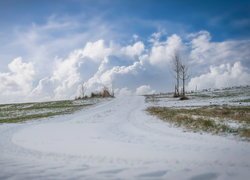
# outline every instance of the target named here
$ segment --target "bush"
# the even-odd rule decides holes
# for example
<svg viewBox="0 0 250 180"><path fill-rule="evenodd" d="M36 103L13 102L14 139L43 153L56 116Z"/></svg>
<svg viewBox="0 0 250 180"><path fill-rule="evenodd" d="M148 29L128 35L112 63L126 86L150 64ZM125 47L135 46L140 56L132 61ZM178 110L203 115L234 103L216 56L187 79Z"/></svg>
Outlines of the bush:
<svg viewBox="0 0 250 180"><path fill-rule="evenodd" d="M114 93L109 91L110 90L106 87L105 86L101 92L93 93L92 91L91 95L92 99L94 97L99 98L114 97Z"/></svg>
<svg viewBox="0 0 250 180"><path fill-rule="evenodd" d="M182 100L188 100L190 99L186 96L183 96L179 99Z"/></svg>
<svg viewBox="0 0 250 180"><path fill-rule="evenodd" d="M176 94L174 94L173 97L176 98L180 97L180 95Z"/></svg>

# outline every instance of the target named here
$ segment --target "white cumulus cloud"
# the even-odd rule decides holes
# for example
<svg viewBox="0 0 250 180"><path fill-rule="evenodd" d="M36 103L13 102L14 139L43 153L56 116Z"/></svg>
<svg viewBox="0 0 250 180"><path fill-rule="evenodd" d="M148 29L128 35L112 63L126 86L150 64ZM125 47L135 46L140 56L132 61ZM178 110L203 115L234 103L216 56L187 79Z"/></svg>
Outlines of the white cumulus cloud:
<svg viewBox="0 0 250 180"><path fill-rule="evenodd" d="M135 44L131 45L128 46L121 49L122 53L123 51L124 53L125 54L132 57L141 55L143 53L144 49L144 44L140 41L136 42Z"/></svg>
<svg viewBox="0 0 250 180"><path fill-rule="evenodd" d="M27 63L23 62L22 57L17 57L19 58L16 58L10 63L8 65L9 72L5 73L0 73L0 100L3 101L19 101L26 97L29 94L33 87L33 80L35 73L34 67L32 63L31 62Z"/></svg>
<svg viewBox="0 0 250 180"><path fill-rule="evenodd" d="M201 31L193 33L184 38L176 34L170 35L164 38L163 33L154 33L149 40L151 42L145 42L138 38L134 39L133 43L126 44L113 41L107 41L101 38L92 41L88 41L80 48L73 48L70 53L55 54L54 59L47 55L43 56L43 52L47 52L47 43L43 46L36 47L40 38L39 33L31 34L32 44L35 53L24 62L22 58L16 58L8 64L7 71L0 72L0 103L18 101L64 99L74 98L77 94L80 86L84 84L85 91L88 95L93 91L104 88L103 86L114 89L116 94L145 94L159 92L173 91L174 81L171 62L174 52L178 49L183 59L189 68L191 77L187 84L189 90L194 89L197 85L199 89L206 88L216 88L237 85L245 85L249 84L250 53L249 48L250 44L250 40L234 40L218 42L212 40L211 34L206 31ZM59 24L50 24L44 31L51 31L58 26L67 27L69 26L63 23ZM49 54L53 54L55 46L50 46ZM61 41L60 49L65 41Z"/></svg>
<svg viewBox="0 0 250 180"><path fill-rule="evenodd" d="M151 94L155 93L155 91L151 89L152 88L148 85L143 85L139 87L136 89L136 94L139 95Z"/></svg>
<svg viewBox="0 0 250 180"><path fill-rule="evenodd" d="M173 52L179 49L182 49L182 41L180 37L178 35L174 34L174 35L169 36L166 41L162 42L155 43L151 50L150 49L149 59L151 64L156 65L161 67L166 65L170 62L172 57L173 57Z"/></svg>
<svg viewBox="0 0 250 180"><path fill-rule="evenodd" d="M189 90L194 89L197 85L199 89L212 88L218 88L234 86L241 85L249 85L250 83L250 75L247 71L247 69L242 66L240 62L235 62L233 65L229 64L222 64L218 66L211 66L209 72L196 77L193 77L190 81L188 85Z"/></svg>

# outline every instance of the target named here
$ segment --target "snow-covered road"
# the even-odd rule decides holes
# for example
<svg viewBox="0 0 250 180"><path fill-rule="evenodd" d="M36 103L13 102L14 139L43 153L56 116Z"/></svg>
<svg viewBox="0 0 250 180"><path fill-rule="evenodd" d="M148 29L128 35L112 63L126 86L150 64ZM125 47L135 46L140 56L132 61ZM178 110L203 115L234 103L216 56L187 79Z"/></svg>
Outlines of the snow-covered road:
<svg viewBox="0 0 250 180"><path fill-rule="evenodd" d="M0 124L0 179L118 179L189 179L193 180L200 179L208 180L213 179L248 179L250 176L250 143L246 142L238 141L229 138L197 133L184 132L180 129L172 127L168 124L149 115L144 111L146 107L144 97L138 96L132 96L130 97L118 98L90 107L71 115L60 116L46 120L36 121L19 124Z"/></svg>

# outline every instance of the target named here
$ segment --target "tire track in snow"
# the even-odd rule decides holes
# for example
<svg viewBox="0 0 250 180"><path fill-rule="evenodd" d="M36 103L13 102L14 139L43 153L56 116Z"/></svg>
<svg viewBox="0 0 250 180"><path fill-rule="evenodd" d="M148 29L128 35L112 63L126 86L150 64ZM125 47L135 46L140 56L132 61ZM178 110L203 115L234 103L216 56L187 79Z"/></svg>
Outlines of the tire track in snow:
<svg viewBox="0 0 250 180"><path fill-rule="evenodd" d="M248 143L232 141L222 137L213 136L204 134L185 133L178 129L169 127L167 124L151 116L146 115L144 97L131 96L133 97L118 98L83 110L74 114L38 122L9 125L1 125L0 128L0 163L1 167L0 174L0 178L23 179L106 179L189 179L196 179L200 177L210 179L243 179L249 176L249 157L250 149Z"/></svg>

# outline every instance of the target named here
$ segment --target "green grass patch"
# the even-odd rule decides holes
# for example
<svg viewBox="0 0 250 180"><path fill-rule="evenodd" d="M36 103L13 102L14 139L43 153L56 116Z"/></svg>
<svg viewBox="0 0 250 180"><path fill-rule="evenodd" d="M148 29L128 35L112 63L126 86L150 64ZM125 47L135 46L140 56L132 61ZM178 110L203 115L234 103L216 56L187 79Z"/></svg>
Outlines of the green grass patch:
<svg viewBox="0 0 250 180"><path fill-rule="evenodd" d="M81 109L94 103L94 101L88 100L80 100L76 101L70 100L66 100L62 101L41 102L33 103L11 104L0 105L0 123L12 123L23 122L29 120L44 118L56 116L56 115L69 114Z"/></svg>
<svg viewBox="0 0 250 180"><path fill-rule="evenodd" d="M191 93L189 94L188 95L188 96L195 97L205 98L209 98L214 97L212 95L199 93Z"/></svg>
<svg viewBox="0 0 250 180"><path fill-rule="evenodd" d="M247 102L245 103L249 102L250 102L250 99L245 99L241 100L234 101L236 102L244 102L242 103Z"/></svg>

